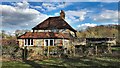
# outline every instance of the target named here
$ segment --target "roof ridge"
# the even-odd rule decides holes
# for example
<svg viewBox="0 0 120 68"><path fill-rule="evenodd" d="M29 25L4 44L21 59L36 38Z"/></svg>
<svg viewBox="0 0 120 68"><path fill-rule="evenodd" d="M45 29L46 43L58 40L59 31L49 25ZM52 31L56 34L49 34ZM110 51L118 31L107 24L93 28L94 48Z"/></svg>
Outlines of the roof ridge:
<svg viewBox="0 0 120 68"><path fill-rule="evenodd" d="M46 30L51 29L51 27L55 28L54 27L57 29L68 29L74 32L76 32L76 30L71 27L66 21L59 16L54 16L56 17L50 17L45 20L33 28L31 29L36 30ZM65 24L67 25L64 25Z"/></svg>

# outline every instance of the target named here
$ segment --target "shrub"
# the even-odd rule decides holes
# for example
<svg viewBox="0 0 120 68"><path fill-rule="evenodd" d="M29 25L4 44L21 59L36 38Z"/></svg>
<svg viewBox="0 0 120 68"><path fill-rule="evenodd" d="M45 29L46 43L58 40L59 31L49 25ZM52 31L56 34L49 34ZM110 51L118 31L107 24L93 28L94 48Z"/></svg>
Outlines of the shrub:
<svg viewBox="0 0 120 68"><path fill-rule="evenodd" d="M3 59L9 59L7 60L16 59L21 59L22 57L22 50L16 45L10 45L8 46L2 46L2 53Z"/></svg>

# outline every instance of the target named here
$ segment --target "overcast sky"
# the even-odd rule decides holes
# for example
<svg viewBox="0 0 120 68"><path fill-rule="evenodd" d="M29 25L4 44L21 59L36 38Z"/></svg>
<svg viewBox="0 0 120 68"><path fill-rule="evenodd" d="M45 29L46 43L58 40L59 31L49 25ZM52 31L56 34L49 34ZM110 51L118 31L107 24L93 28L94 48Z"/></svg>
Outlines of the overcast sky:
<svg viewBox="0 0 120 68"><path fill-rule="evenodd" d="M73 28L78 29L83 29L87 27L88 26L93 27L97 25L117 24L118 24L118 2L30 2L24 1L22 2L2 2L2 4L0 4L0 12L2 12L2 15L0 17L2 17L2 29L12 32L18 29L20 30L22 29L26 29L31 30L31 28L32 28L41 22L49 17L58 16L59 16L60 10L64 10L66 15L65 14L65 19Z"/></svg>

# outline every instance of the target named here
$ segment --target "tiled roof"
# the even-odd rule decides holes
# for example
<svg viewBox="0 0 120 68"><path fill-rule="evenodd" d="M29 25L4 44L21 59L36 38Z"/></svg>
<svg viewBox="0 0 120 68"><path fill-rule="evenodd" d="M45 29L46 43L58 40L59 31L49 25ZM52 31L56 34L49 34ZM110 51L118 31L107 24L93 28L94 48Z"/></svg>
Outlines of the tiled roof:
<svg viewBox="0 0 120 68"><path fill-rule="evenodd" d="M35 39L64 39L62 38L66 39L70 39L70 35L68 34L63 33L65 34L62 33L57 33L53 32L55 33L51 32L26 32L26 33L18 37L18 39L32 38Z"/></svg>
<svg viewBox="0 0 120 68"><path fill-rule="evenodd" d="M36 30L41 30L54 29L68 29L74 32L76 32L76 30L75 30L63 19L59 16L55 17L50 17L39 24L33 28L31 29Z"/></svg>

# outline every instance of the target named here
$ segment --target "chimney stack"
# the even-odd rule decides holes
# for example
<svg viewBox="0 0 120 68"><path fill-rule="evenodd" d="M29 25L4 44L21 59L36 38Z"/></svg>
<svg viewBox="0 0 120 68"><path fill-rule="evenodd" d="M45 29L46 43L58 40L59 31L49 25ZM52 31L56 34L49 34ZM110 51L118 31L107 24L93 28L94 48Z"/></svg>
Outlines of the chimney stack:
<svg viewBox="0 0 120 68"><path fill-rule="evenodd" d="M61 9L60 16L62 19L65 19L65 12L62 10Z"/></svg>

